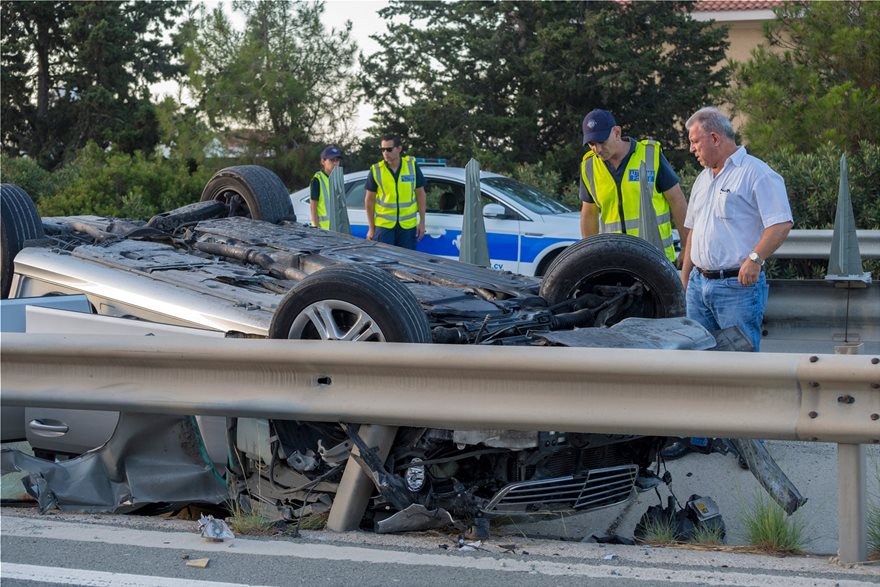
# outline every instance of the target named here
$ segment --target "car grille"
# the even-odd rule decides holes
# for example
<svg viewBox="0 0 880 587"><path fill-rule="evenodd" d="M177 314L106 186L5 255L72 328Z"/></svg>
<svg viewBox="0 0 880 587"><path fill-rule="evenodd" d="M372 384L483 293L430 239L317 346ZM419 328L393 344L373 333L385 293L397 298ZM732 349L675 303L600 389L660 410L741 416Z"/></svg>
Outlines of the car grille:
<svg viewBox="0 0 880 587"><path fill-rule="evenodd" d="M586 511L613 505L627 500L632 493L639 466L631 464L620 466L589 470L586 475L557 477L548 479L516 482L508 485L499 490L482 511L489 514L510 514L530 512L546 506L566 507Z"/></svg>

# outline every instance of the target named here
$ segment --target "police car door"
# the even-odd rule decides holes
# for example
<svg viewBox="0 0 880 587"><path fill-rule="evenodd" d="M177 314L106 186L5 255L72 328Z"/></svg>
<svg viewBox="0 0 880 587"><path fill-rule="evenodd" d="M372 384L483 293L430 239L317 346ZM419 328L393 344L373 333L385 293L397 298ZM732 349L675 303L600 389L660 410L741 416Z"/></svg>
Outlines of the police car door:
<svg viewBox="0 0 880 587"><path fill-rule="evenodd" d="M426 223L426 236L417 244L420 251L457 260L460 255L464 205L464 188L462 184L429 178L426 187L427 204ZM519 271L519 214L484 192L481 195L481 204L487 235L491 267L500 270ZM494 205L487 208L487 204Z"/></svg>

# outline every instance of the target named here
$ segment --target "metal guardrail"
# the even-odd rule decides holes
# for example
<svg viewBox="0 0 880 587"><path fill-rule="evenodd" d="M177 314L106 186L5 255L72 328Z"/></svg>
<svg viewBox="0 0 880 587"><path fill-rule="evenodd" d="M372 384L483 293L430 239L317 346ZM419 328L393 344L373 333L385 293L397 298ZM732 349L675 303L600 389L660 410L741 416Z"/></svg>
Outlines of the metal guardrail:
<svg viewBox="0 0 880 587"><path fill-rule="evenodd" d="M391 439L395 425L469 429L480 428L782 439L838 442L839 559L847 563L865 559L866 549L865 443L880 443L880 356L749 354L747 370L740 353L681 351L392 344L364 345L325 341L165 338L7 334L0 340L0 406L40 406L198 415L217 415L363 423L362 435L368 443ZM329 520L337 530L348 528L362 513L357 466L349 462Z"/></svg>
<svg viewBox="0 0 880 587"><path fill-rule="evenodd" d="M13 334L2 336L2 404L165 413L298 419L394 425L667 435L723 436L853 443L880 443L880 357L751 353L745 370L741 354L685 351L398 344L356 345L331 341L256 340L159 338Z"/></svg>
<svg viewBox="0 0 880 587"><path fill-rule="evenodd" d="M785 241L774 254L774 258L797 259L826 259L830 256L833 230L792 230ZM858 230L857 234L860 254L863 259L875 259L880 258L880 230Z"/></svg>

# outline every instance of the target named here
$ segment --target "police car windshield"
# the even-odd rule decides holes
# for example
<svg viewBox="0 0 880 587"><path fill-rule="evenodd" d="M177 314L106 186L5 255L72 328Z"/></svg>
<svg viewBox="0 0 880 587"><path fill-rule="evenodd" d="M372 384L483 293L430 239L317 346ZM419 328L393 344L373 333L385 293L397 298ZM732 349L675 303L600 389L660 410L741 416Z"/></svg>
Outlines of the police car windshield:
<svg viewBox="0 0 880 587"><path fill-rule="evenodd" d="M503 177L482 178L481 183L504 193L510 198L533 212L540 214L559 214L573 211L572 209L535 188L511 178Z"/></svg>

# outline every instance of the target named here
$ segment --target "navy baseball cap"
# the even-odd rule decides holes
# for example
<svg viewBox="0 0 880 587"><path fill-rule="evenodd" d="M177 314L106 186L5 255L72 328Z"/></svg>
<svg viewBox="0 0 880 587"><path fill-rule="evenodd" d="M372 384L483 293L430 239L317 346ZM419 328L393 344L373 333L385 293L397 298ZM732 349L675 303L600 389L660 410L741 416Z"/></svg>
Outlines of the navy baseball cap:
<svg viewBox="0 0 880 587"><path fill-rule="evenodd" d="M342 159L342 151L337 147L332 145L324 148L320 155L321 159Z"/></svg>
<svg viewBox="0 0 880 587"><path fill-rule="evenodd" d="M584 132L583 144L585 145L590 142L600 143L607 140L613 127L617 126L616 122L613 116L610 112L599 109L595 109L586 115L583 121L583 134Z"/></svg>

